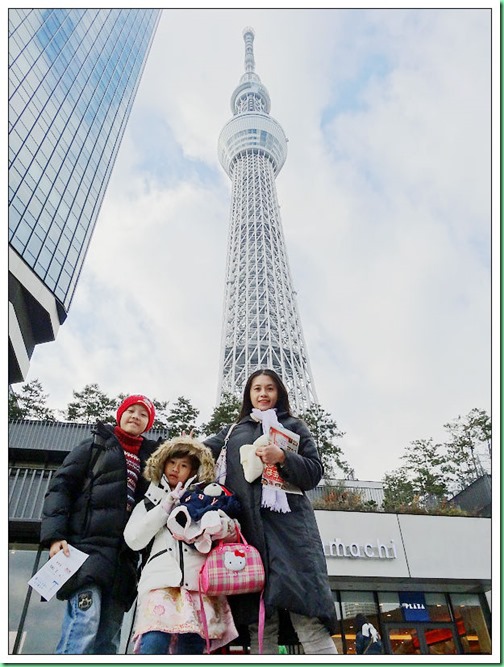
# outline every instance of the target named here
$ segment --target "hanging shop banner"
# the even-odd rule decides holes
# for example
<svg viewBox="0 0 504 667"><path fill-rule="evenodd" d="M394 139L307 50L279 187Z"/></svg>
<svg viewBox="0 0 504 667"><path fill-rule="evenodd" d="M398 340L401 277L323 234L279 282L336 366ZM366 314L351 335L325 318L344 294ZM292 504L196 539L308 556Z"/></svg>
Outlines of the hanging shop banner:
<svg viewBox="0 0 504 667"><path fill-rule="evenodd" d="M429 611L426 604L424 594L421 592L399 592L399 599L403 613L404 621L415 622L423 622L430 621Z"/></svg>

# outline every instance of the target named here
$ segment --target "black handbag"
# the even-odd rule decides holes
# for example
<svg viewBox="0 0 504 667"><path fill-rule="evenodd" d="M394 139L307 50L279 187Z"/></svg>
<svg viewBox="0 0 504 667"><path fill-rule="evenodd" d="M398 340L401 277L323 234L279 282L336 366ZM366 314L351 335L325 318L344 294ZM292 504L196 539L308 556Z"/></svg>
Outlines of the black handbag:
<svg viewBox="0 0 504 667"><path fill-rule="evenodd" d="M383 642L382 642L380 637L378 634L378 638L375 642L371 636L370 635L369 641L367 645L365 651L364 649L363 654L367 654L370 647L373 646L374 650L373 649L373 654L383 654L384 652Z"/></svg>

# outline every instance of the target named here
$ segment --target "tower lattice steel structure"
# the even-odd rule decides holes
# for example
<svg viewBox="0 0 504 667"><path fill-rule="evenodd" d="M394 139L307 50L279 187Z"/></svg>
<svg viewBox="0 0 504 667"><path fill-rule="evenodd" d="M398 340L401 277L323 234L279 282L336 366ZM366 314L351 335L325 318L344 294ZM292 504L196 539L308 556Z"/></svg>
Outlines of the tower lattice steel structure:
<svg viewBox="0 0 504 667"><path fill-rule="evenodd" d="M232 191L227 260L219 394L226 392L240 395L248 376L256 369L268 367L279 373L288 389L291 407L299 413L317 401L290 272L281 222L275 180L287 157L287 139L279 123L269 115L271 103L268 92L255 71L253 47L254 31L247 27L243 33L245 44L245 71L231 97L231 108L234 116L225 126L220 134L218 148L219 160L232 181Z"/></svg>

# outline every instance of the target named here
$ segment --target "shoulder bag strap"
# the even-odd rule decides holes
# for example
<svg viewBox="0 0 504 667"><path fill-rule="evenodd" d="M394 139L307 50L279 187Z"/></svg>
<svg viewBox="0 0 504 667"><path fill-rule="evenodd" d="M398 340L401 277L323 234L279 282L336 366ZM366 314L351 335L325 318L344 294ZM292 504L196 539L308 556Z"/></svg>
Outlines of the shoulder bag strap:
<svg viewBox="0 0 504 667"><path fill-rule="evenodd" d="M209 636L207 620L204 605L201 586L201 572L200 570L199 581L199 587L200 611L201 619L203 627L205 642L206 642L207 654L210 654L210 640Z"/></svg>
<svg viewBox="0 0 504 667"><path fill-rule="evenodd" d="M97 433L94 433L94 437L92 447L92 454L82 492L85 492L94 480L94 478L103 454L105 450L105 439Z"/></svg>
<svg viewBox="0 0 504 667"><path fill-rule="evenodd" d="M220 484L224 485L225 484L227 465L226 461L227 451L227 444L233 430L237 423L233 423L228 430L222 447L217 458L215 467L216 473L216 481Z"/></svg>
<svg viewBox="0 0 504 667"><path fill-rule="evenodd" d="M264 588L260 595L259 611L258 634L258 641L259 653L262 654L263 652L263 640L264 636L265 616L264 593Z"/></svg>
<svg viewBox="0 0 504 667"><path fill-rule="evenodd" d="M234 427L238 424L234 423L232 424L231 424L224 441L224 447L227 447L227 442L228 442Z"/></svg>

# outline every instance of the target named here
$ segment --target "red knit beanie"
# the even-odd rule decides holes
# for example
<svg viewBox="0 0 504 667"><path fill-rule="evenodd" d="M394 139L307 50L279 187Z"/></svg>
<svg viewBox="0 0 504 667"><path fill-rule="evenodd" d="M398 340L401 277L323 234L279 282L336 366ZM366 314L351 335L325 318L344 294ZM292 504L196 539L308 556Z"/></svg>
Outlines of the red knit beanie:
<svg viewBox="0 0 504 667"><path fill-rule="evenodd" d="M137 404L143 405L147 410L149 417L148 423L145 431L148 431L153 425L155 417L155 409L154 405L150 399L143 395L132 395L123 400L118 409L116 417L118 425L120 425L121 418L125 410L131 406Z"/></svg>

